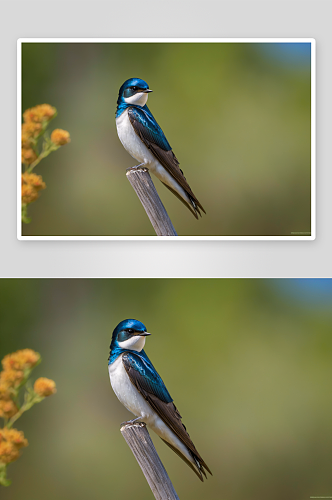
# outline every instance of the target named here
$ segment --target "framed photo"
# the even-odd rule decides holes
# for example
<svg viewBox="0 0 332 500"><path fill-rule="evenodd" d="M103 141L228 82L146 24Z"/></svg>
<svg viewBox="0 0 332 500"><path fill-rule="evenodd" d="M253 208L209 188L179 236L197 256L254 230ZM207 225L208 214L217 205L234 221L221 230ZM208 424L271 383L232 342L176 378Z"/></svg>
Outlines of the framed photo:
<svg viewBox="0 0 332 500"><path fill-rule="evenodd" d="M18 144L17 238L21 240L36 239L83 240L158 239L144 209L126 177L126 170L142 163L134 149L120 137L115 115L125 117L132 110L128 124L133 141L144 148L143 164L150 153L152 160L146 164L161 201L178 235L167 239L258 240L314 240L316 235L315 212L315 39L60 39L20 39L17 44L18 54ZM119 96L119 89L130 79L143 81L148 99L140 104L132 101L132 96ZM125 104L123 110L118 107L120 97Z"/></svg>

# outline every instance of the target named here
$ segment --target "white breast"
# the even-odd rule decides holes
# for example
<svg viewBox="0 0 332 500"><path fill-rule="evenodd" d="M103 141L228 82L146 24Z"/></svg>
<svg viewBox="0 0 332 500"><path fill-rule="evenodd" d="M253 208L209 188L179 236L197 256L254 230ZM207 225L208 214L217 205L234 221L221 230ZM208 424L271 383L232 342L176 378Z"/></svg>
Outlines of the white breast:
<svg viewBox="0 0 332 500"><path fill-rule="evenodd" d="M126 109L120 116L116 118L116 125L119 138L123 146L128 151L130 155L141 163L147 163L145 164L155 163L156 159L145 145L140 139L135 132L130 122L128 115L128 110Z"/></svg>
<svg viewBox="0 0 332 500"><path fill-rule="evenodd" d="M123 354L121 354L112 364L108 365L109 369L110 382L115 393L121 403L132 413L138 417L142 417L141 420L147 424L158 436L172 444L176 448L191 462L195 463L187 448L177 437L156 413L132 384L122 362L122 358Z"/></svg>
<svg viewBox="0 0 332 500"><path fill-rule="evenodd" d="M121 142L124 147L129 153L130 155L141 163L145 163L148 169L160 180L169 186L175 191L190 205L190 201L188 196L182 187L178 183L159 162L136 134L134 129L130 122L128 115L128 110L126 109L120 116L116 118L116 123L118 135Z"/></svg>
<svg viewBox="0 0 332 500"><path fill-rule="evenodd" d="M122 358L123 354L121 354L113 363L109 365L109 374L112 387L116 395L122 404L131 412L138 417L148 418L151 414L152 410L150 406L143 397L132 384L122 362Z"/></svg>

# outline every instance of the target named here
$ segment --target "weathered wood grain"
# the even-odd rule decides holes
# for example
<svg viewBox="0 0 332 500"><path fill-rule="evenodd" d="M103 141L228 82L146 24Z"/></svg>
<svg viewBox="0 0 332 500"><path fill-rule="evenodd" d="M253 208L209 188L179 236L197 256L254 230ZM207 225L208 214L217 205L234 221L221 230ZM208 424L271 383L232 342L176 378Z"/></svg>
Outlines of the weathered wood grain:
<svg viewBox="0 0 332 500"><path fill-rule="evenodd" d="M151 178L148 169L143 167L138 168L127 169L126 175L129 181L136 193L148 216L155 231L158 236L178 236L171 221L162 203Z"/></svg>
<svg viewBox="0 0 332 500"><path fill-rule="evenodd" d="M156 500L180 500L176 493L168 475L157 453L146 427L145 423L136 423L134 424L126 424L120 429L123 436L135 457L147 481Z"/></svg>

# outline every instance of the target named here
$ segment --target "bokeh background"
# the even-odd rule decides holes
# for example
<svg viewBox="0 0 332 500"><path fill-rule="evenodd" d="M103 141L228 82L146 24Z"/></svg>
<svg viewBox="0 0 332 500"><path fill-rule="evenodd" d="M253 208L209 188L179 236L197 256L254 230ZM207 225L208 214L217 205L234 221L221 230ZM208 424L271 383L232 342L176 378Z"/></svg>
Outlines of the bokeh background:
<svg viewBox="0 0 332 500"><path fill-rule="evenodd" d="M115 499L145 500L153 497L137 464L119 431L119 424L131 416L114 395L108 379L107 361L112 331L121 319L132 317L142 320L152 334L147 341L146 351L163 378L182 415L193 441L215 475L202 484L189 468L158 438L152 435L161 458L181 499L276 500L289 500L332 495L332 407L331 388L332 366L332 280L241 280L153 279L57 280L1 279L0 286L1 357L10 352L28 347L41 353L43 360L34 373L34 377L45 376L56 380L58 393L34 407L17 422L17 427L23 430L30 443L18 461L9 466L9 476L13 481L12 486L1 491L2 500Z"/></svg>
<svg viewBox="0 0 332 500"><path fill-rule="evenodd" d="M60 128L70 131L72 142L51 155L35 168L35 172L42 175L47 187L38 201L29 206L32 223L23 227L23 235L56 236L131 236L154 235L152 227L125 175L125 169L137 164L124 149L117 136L115 124L115 110L119 87L126 79L137 76L147 81L154 93L150 95L148 105L164 131L194 192L208 213L199 222L157 179L153 179L163 202L179 235L264 236L290 236L294 232L311 232L310 177L311 173L310 146L311 99L310 74L311 64L310 43L23 43L22 48L22 110L45 102L57 107L58 115L49 129Z"/></svg>

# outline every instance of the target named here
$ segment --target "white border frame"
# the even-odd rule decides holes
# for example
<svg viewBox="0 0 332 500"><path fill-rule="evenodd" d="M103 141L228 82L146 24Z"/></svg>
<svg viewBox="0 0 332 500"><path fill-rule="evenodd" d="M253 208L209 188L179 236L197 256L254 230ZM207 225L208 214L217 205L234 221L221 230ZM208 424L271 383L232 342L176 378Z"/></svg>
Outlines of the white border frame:
<svg viewBox="0 0 332 500"><path fill-rule="evenodd" d="M213 240L231 241L242 240L249 240L310 241L315 240L316 236L316 42L314 38L19 38L17 42L17 239L22 241L35 240L73 240L84 241L88 240L95 241L132 240L166 241ZM311 236L305 236L181 236L62 236L22 236L21 229L21 146L22 88L21 59L22 53L21 49L22 43L311 43L311 49Z"/></svg>

